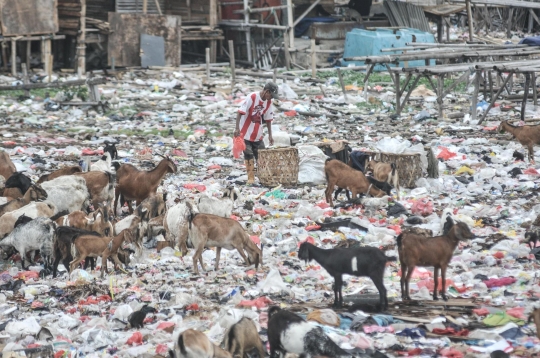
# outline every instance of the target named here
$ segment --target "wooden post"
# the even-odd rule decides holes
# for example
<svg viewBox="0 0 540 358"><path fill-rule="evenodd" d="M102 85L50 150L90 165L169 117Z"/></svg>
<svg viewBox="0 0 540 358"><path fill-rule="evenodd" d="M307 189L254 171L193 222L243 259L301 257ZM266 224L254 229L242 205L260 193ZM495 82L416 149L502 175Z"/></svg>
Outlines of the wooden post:
<svg viewBox="0 0 540 358"><path fill-rule="evenodd" d="M490 71L488 71L488 76L490 91L490 101L494 100L493 99L494 92L493 89L493 83L492 72Z"/></svg>
<svg viewBox="0 0 540 358"><path fill-rule="evenodd" d="M473 96L471 102L471 118L472 120L476 120L477 116L477 109L478 97L480 81L480 72L476 70L474 81L474 89Z"/></svg>
<svg viewBox="0 0 540 358"><path fill-rule="evenodd" d="M49 69L51 68L50 64L51 58L51 39L49 38L50 39L45 39L44 46L44 53L42 54L44 57L44 70L49 78L50 79Z"/></svg>
<svg viewBox="0 0 540 358"><path fill-rule="evenodd" d="M511 38L512 35L511 34L512 23L514 11L514 9L513 7L509 7L508 11L509 11L507 26L507 38Z"/></svg>
<svg viewBox="0 0 540 358"><path fill-rule="evenodd" d="M437 39L438 43L442 43L443 41L443 20L442 16L437 16Z"/></svg>
<svg viewBox="0 0 540 358"><path fill-rule="evenodd" d="M28 85L29 81L26 63L21 63L21 68L23 76L23 83ZM25 97L29 97L30 95L30 91L27 89L24 90L24 95Z"/></svg>
<svg viewBox="0 0 540 358"><path fill-rule="evenodd" d="M235 84L235 54L233 40L228 40L228 45L230 62L231 72L231 90L234 88Z"/></svg>
<svg viewBox="0 0 540 358"><path fill-rule="evenodd" d="M312 78L316 78L316 43L315 39L311 39L311 62Z"/></svg>
<svg viewBox="0 0 540 358"><path fill-rule="evenodd" d="M159 15L162 15L162 13L158 0L154 0L158 11Z"/></svg>
<svg viewBox="0 0 540 358"><path fill-rule="evenodd" d="M521 120L523 121L525 120L525 116L526 104L528 99L531 76L530 73L525 73L525 78L524 95L521 106Z"/></svg>
<svg viewBox="0 0 540 358"><path fill-rule="evenodd" d="M252 58L251 37L251 29L252 28L248 27L245 30L246 44L246 48L247 58L248 62L252 62L253 58ZM243 0L245 13L244 11L244 22L246 25L249 24L250 18L250 14L246 11L249 7L248 0Z"/></svg>
<svg viewBox="0 0 540 358"><path fill-rule="evenodd" d="M538 104L537 98L538 100L537 89L536 76L535 72L532 72L531 75L532 84L533 88L533 101L535 108Z"/></svg>
<svg viewBox="0 0 540 358"><path fill-rule="evenodd" d="M31 41L29 40L25 43L27 44L26 51L26 67L28 71L30 69L31 59Z"/></svg>
<svg viewBox="0 0 540 358"><path fill-rule="evenodd" d="M148 0L143 0L143 14L147 14L147 4Z"/></svg>
<svg viewBox="0 0 540 358"><path fill-rule="evenodd" d="M7 71L8 69L8 61L7 52L6 50L7 44L6 42L2 42L0 45L1 46L2 56L2 66L4 71Z"/></svg>
<svg viewBox="0 0 540 358"><path fill-rule="evenodd" d="M16 64L17 66L16 59L16 40L11 39L11 73L14 78L17 74L17 69Z"/></svg>
<svg viewBox="0 0 540 358"><path fill-rule="evenodd" d="M292 0L287 0L287 19L289 39L289 49L293 50L293 52L295 48L294 39L294 16L293 9Z"/></svg>
<svg viewBox="0 0 540 358"><path fill-rule="evenodd" d="M437 80L438 83L437 98L439 114L439 120L443 120L443 112L444 82L444 76L443 74L439 74Z"/></svg>
<svg viewBox="0 0 540 358"><path fill-rule="evenodd" d="M474 29L472 13L471 4L470 0L466 0L466 8L469 26L469 41L473 41L474 37L473 38L474 33Z"/></svg>
<svg viewBox="0 0 540 358"><path fill-rule="evenodd" d="M209 7L209 26L214 30L218 23L217 12L217 0L210 0ZM211 40L210 42L211 54L211 60L214 64L215 63L217 59L217 41L215 40Z"/></svg>
<svg viewBox="0 0 540 358"><path fill-rule="evenodd" d="M206 50L206 71L207 81L211 80L210 79L210 48L207 47Z"/></svg>
<svg viewBox="0 0 540 358"><path fill-rule="evenodd" d="M179 17L178 22L178 30L177 32L179 44L179 52L178 67L182 66L181 65L182 55L182 19L183 18Z"/></svg>
<svg viewBox="0 0 540 358"><path fill-rule="evenodd" d="M285 61L285 62L287 70L289 70L291 69L291 65L290 62L291 62L289 49L288 44L286 38L283 44L284 45Z"/></svg>
<svg viewBox="0 0 540 358"><path fill-rule="evenodd" d="M339 79L340 83L344 96L345 101L347 101L348 100L344 84L342 75L341 70L340 68L337 68L337 72Z"/></svg>
<svg viewBox="0 0 540 358"><path fill-rule="evenodd" d="M274 68L273 71L273 81L275 84L277 77L277 68Z"/></svg>
<svg viewBox="0 0 540 358"><path fill-rule="evenodd" d="M54 57L52 54L48 56L50 57L48 64L49 62L49 66L47 70L47 74L49 78L49 83L52 82L52 75L53 69Z"/></svg>
<svg viewBox="0 0 540 358"><path fill-rule="evenodd" d="M86 60L85 51L86 53L86 44L85 40L86 32L86 0L81 0L81 9L80 26L80 30L77 44L78 54L78 65L77 69L78 77L81 78L86 72L85 64Z"/></svg>

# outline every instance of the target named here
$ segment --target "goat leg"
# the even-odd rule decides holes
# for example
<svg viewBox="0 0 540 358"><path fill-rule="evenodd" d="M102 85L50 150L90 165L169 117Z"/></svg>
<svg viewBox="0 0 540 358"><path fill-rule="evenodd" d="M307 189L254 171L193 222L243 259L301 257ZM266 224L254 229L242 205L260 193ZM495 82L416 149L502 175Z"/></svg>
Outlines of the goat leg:
<svg viewBox="0 0 540 358"><path fill-rule="evenodd" d="M401 277L400 282L401 290L402 300L406 300L407 299L405 289L405 278L407 274L407 267L402 261L401 263Z"/></svg>
<svg viewBox="0 0 540 358"><path fill-rule="evenodd" d="M57 274L58 265L59 265L61 258L59 255L57 255L53 263L53 278L56 278Z"/></svg>
<svg viewBox="0 0 540 358"><path fill-rule="evenodd" d="M116 267L118 267L119 270L126 274L128 274L129 273L122 268L122 264L119 259L118 256L118 254L116 254L112 256L112 258L114 262Z"/></svg>
<svg viewBox="0 0 540 358"><path fill-rule="evenodd" d="M433 300L437 301L438 299L438 286L439 272L439 268L440 267L436 266L434 268L434 285L433 296Z"/></svg>
<svg viewBox="0 0 540 358"><path fill-rule="evenodd" d="M408 267L406 279L405 283L406 285L406 298L407 300L411 300L409 290L409 285L413 272L414 272L415 266L410 266L412 267Z"/></svg>
<svg viewBox="0 0 540 358"><path fill-rule="evenodd" d="M106 252L105 251L102 255L102 260L101 275L102 279L104 276L105 271L108 275L109 274L108 267L108 253ZM104 250L107 251L109 250Z"/></svg>
<svg viewBox="0 0 540 358"><path fill-rule="evenodd" d="M387 294L386 289L383 282L384 272L383 272L382 276L377 275L372 277L369 278L371 278L379 293L381 311L385 311L388 307Z"/></svg>
<svg viewBox="0 0 540 358"><path fill-rule="evenodd" d="M200 257L201 267L204 271L204 269L202 261L202 252L204 248L204 245L200 245L197 249L193 256L193 261L194 273L198 275L199 273L198 267L198 263L197 263Z"/></svg>
<svg viewBox="0 0 540 358"><path fill-rule="evenodd" d="M334 282L335 288L334 286L335 293L336 303L335 301L335 306L339 308L342 307L342 292L341 294L342 289L342 285L343 283L341 274L339 274L334 277L335 279L335 284Z"/></svg>
<svg viewBox="0 0 540 358"><path fill-rule="evenodd" d="M70 272L73 272L77 267L86 257L87 256L80 256L82 257L75 258L70 264Z"/></svg>
<svg viewBox="0 0 540 358"><path fill-rule="evenodd" d="M21 266L23 270L27 270L26 269L24 265L24 263L26 256L26 252L22 252L21 255Z"/></svg>
<svg viewBox="0 0 540 358"><path fill-rule="evenodd" d="M250 263L247 256L246 256L244 251L242 247L241 246L237 246L236 248L240 255L243 259L246 265L249 266L250 264Z"/></svg>
<svg viewBox="0 0 540 358"><path fill-rule="evenodd" d="M216 256L215 267L215 271L218 271L219 267L219 263L221 251L221 247L216 247Z"/></svg>
<svg viewBox="0 0 540 358"><path fill-rule="evenodd" d="M526 147L528 147L528 156L531 163L531 164L535 165L534 154L533 144L530 144Z"/></svg>
<svg viewBox="0 0 540 358"><path fill-rule="evenodd" d="M447 267L446 265L442 265L441 268L442 290L441 295L444 301L448 301L448 297L446 295L446 271Z"/></svg>

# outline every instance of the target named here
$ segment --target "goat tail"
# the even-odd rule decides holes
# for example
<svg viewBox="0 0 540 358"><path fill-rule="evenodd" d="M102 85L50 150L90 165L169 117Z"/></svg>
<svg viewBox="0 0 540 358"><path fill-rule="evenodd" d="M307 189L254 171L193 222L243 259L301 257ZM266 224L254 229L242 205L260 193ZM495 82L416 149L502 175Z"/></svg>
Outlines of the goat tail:
<svg viewBox="0 0 540 358"><path fill-rule="evenodd" d="M186 355L187 353L187 351L185 346L183 334L180 334L180 335L178 339L178 347L180 351L183 355Z"/></svg>
<svg viewBox="0 0 540 358"><path fill-rule="evenodd" d="M403 246L402 245L403 234L399 234L401 235L398 235L397 240L396 238L397 245L399 249Z"/></svg>

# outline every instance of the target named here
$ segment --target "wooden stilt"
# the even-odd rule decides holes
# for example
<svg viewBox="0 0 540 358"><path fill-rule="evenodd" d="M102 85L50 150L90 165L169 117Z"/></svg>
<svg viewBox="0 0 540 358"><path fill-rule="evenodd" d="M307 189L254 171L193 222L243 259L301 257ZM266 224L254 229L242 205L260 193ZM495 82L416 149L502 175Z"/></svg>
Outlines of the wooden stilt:
<svg viewBox="0 0 540 358"><path fill-rule="evenodd" d="M525 119L525 113L527 101L528 100L529 90L531 77L530 73L525 73L525 78L524 95L521 106L521 120L524 121Z"/></svg>
<svg viewBox="0 0 540 358"><path fill-rule="evenodd" d="M235 84L235 56L233 40L229 40L228 42L229 54L230 63L231 71L231 88L234 88Z"/></svg>

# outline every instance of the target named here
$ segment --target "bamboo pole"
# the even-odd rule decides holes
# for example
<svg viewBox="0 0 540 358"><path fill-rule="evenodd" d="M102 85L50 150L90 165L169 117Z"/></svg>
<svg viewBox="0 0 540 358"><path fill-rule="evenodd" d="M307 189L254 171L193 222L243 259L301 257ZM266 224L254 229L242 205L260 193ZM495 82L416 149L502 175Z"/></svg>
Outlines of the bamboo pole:
<svg viewBox="0 0 540 358"><path fill-rule="evenodd" d="M162 15L162 13L158 0L154 0L155 2L155 4L157 8L159 15Z"/></svg>
<svg viewBox="0 0 540 358"><path fill-rule="evenodd" d="M210 79L210 48L207 47L206 50L206 71L207 81L211 80Z"/></svg>
<svg viewBox="0 0 540 358"><path fill-rule="evenodd" d="M29 81L26 63L21 63L21 68L23 76L23 83L28 85ZM30 91L27 89L24 90L24 95L27 97L31 96L30 95Z"/></svg>
<svg viewBox="0 0 540 358"><path fill-rule="evenodd" d="M472 15L471 0L466 0L466 10L468 19L469 27L469 37L470 41L473 41L474 35L474 28Z"/></svg>
<svg viewBox="0 0 540 358"><path fill-rule="evenodd" d="M38 83L32 83L14 86L0 86L0 90L26 90L48 88L56 88L74 86L81 86L86 84L87 82L86 80L74 80L72 81L58 82L48 83L44 82ZM88 79L88 83L97 84L103 84L107 82L106 78L100 77L98 78L94 78L89 80Z"/></svg>
<svg viewBox="0 0 540 358"><path fill-rule="evenodd" d="M311 39L311 74L312 78L316 78L316 43L315 39Z"/></svg>
<svg viewBox="0 0 540 358"><path fill-rule="evenodd" d="M50 39L46 39L44 43L44 53L43 55L45 59L44 64L44 70L49 77L50 77L48 72L49 72L50 67L51 53L51 41Z"/></svg>
<svg viewBox="0 0 540 358"><path fill-rule="evenodd" d="M148 0L143 0L143 14L147 14L147 4Z"/></svg>
<svg viewBox="0 0 540 358"><path fill-rule="evenodd" d="M26 69L28 70L30 69L31 59L31 41L29 40L27 40L26 45Z"/></svg>
<svg viewBox="0 0 540 358"><path fill-rule="evenodd" d="M524 94L521 106L521 118L522 122L525 118L525 116L526 104L528 99L531 77L530 73L525 73L525 79Z"/></svg>
<svg viewBox="0 0 540 358"><path fill-rule="evenodd" d="M11 73L14 78L17 74L17 70L16 55L16 40L12 39L11 42Z"/></svg>
<svg viewBox="0 0 540 358"><path fill-rule="evenodd" d="M288 45L289 49L293 50L295 49L294 38L294 17L292 0L286 0L287 8L287 19L288 29L289 39L289 43ZM294 58L292 62L296 62Z"/></svg>
<svg viewBox="0 0 540 358"><path fill-rule="evenodd" d="M490 103L487 109L483 114L482 118L478 121L480 125L485 119L488 113L495 103L495 102L506 86L506 85L510 79L513 75L512 71L508 76L503 82L495 96L491 99Z"/></svg>
<svg viewBox="0 0 540 358"><path fill-rule="evenodd" d="M284 47L285 58L285 62L287 70L290 70L291 68L291 61L289 49L288 44L286 39L283 43Z"/></svg>
<svg viewBox="0 0 540 358"><path fill-rule="evenodd" d="M246 42L246 46L247 58L248 62L252 62L253 58L252 59L251 38L251 29L248 27L245 32ZM245 25L249 25L250 21L250 16L248 12L244 13L244 23ZM249 8L248 0L243 0L244 6L244 10L245 10Z"/></svg>
<svg viewBox="0 0 540 358"><path fill-rule="evenodd" d="M481 71L477 70L476 71L474 79L474 90L471 102L471 118L472 120L476 120L477 116L477 109L478 97L480 82L480 72Z"/></svg>

